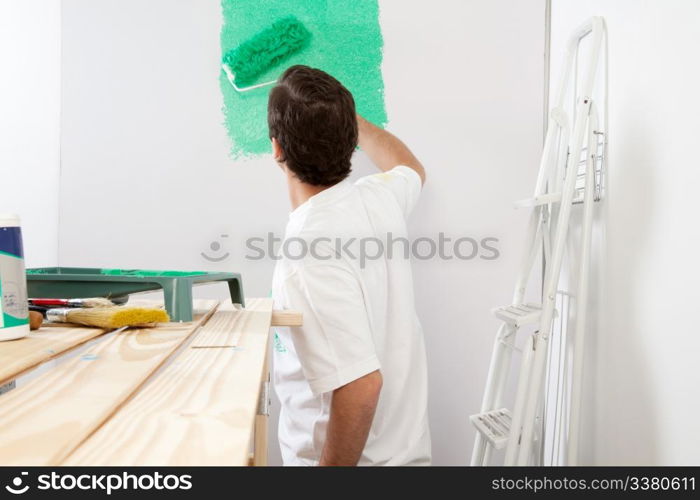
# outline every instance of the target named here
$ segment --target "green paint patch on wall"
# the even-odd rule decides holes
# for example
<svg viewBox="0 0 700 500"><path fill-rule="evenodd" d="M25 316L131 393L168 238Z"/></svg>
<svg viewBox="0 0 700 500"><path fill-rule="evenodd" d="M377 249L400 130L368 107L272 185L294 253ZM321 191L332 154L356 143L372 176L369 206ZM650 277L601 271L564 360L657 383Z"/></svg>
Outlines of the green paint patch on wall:
<svg viewBox="0 0 700 500"><path fill-rule="evenodd" d="M293 55L279 67L270 70L259 78L259 82L274 80L288 67L295 64L302 64L324 70L339 80L353 93L358 112L371 121L383 127L387 121L384 100L384 86L381 72L382 50L383 44L379 22L379 10L377 0L282 0L278 1L242 0L222 0L223 22L221 33L221 45L222 55L266 28L278 19L291 15L299 19L312 34L311 42L305 49ZM224 104L225 125L232 142L232 156L236 158L267 153L271 149L267 127L267 101L270 87L239 93L233 89L222 70L220 74L220 83Z"/></svg>

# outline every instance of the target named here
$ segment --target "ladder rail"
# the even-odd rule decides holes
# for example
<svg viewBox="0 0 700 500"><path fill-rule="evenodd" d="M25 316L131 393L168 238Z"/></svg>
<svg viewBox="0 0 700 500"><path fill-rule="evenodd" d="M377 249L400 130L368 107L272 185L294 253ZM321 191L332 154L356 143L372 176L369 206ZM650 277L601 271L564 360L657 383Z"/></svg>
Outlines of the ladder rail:
<svg viewBox="0 0 700 500"><path fill-rule="evenodd" d="M519 305L523 303L528 281L537 256L543 242L542 213L542 207L535 207L530 217L528 231L527 230L529 244L522 258L520 270L516 280L512 303L514 305Z"/></svg>
<svg viewBox="0 0 700 500"><path fill-rule="evenodd" d="M562 125L557 162L550 179L550 189L558 193L562 193L563 188L562 181L562 175L563 169L566 164L568 156L568 147L571 133L569 119L566 113L562 110L560 110ZM550 234L553 234L556 230L556 223L559 211L559 204L552 204L550 207L550 220L549 224ZM545 255L545 262L549 261L550 255ZM546 281L546 279L543 279L543 286Z"/></svg>
<svg viewBox="0 0 700 500"><path fill-rule="evenodd" d="M524 297L528 280L543 237L541 228L542 216L545 206L534 206L529 220L527 233L528 244L524 253L514 289L512 303L515 305L522 304ZM552 123L548 129L535 187L533 198L542 195L546 194L547 180L550 172L556 170L557 160L555 147L558 143L556 136L560 128L568 138L568 122L565 112L552 111Z"/></svg>
<svg viewBox="0 0 700 500"><path fill-rule="evenodd" d="M576 347L574 353L574 363L572 369L572 402L569 425L567 456L567 465L578 465L578 457L580 434L580 415L581 409L584 348L585 344L584 339L586 326L585 319L583 324L576 327ZM609 129L608 103L609 91L609 77L608 36L605 21L602 17L601 22L604 39L604 49L605 53L604 68L605 75L604 84L602 127L603 135L602 152L602 160L600 176L601 187L606 185L605 178L607 176ZM589 217L590 223L589 233L592 233L592 204L583 210L591 210ZM588 295L588 289L578 291L587 300ZM591 240L584 243L584 248L590 252ZM595 162L592 173L595 177ZM598 120L597 109L595 119ZM585 221L587 212L583 215ZM587 236L592 239L592 234Z"/></svg>
<svg viewBox="0 0 700 500"><path fill-rule="evenodd" d="M508 326L504 323L500 326L496 336L493 349L487 377L486 388L482 399L481 412L487 411L495 407L496 402L496 394L500 392L497 387L498 381L502 378L503 366L506 357L505 349L507 349L503 341ZM487 443L482 434L478 431L472 455L471 465L475 466L480 465L484 465L487 460Z"/></svg>
<svg viewBox="0 0 700 500"><path fill-rule="evenodd" d="M593 217L595 182L595 173L597 149L589 149L588 161L586 167L586 178L584 196L584 208L579 277L577 293L577 303L576 320L574 330L574 341L572 367L571 409L570 407L567 458L567 465L576 465L578 457L578 444L579 440L583 371L583 366L588 300L589 278L588 270L590 263ZM598 115L595 106L592 106L589 122L589 145L597 144L595 133L598 128Z"/></svg>
<svg viewBox="0 0 700 500"><path fill-rule="evenodd" d="M514 465L518 450L522 443L520 439L521 433L520 431L523 424L523 409L526 403L526 394L532 370L532 360L535 347L535 338L533 334L527 341L522 357L516 393L516 398L513 410L509 437L506 451L504 464L507 466Z"/></svg>

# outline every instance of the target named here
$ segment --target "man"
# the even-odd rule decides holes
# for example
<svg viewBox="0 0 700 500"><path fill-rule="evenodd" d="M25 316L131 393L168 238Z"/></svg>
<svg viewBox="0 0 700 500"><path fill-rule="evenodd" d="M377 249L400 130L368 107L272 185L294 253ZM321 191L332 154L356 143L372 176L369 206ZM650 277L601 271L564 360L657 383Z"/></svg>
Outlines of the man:
<svg viewBox="0 0 700 500"><path fill-rule="evenodd" d="M283 245L283 255L276 267L272 285L275 307L302 311L304 327L276 329L274 343L275 388L281 402L279 437L285 465L430 465L430 441L427 413L427 373L423 334L415 311L412 276L406 248L380 248L380 243L407 238L406 219L418 199L425 175L422 165L399 139L356 115L353 97L341 83L322 71L298 65L286 70L269 96L268 121L274 157L286 175L292 208ZM362 149L383 173L367 176L352 184L346 179L351 170L351 157L359 142Z"/></svg>

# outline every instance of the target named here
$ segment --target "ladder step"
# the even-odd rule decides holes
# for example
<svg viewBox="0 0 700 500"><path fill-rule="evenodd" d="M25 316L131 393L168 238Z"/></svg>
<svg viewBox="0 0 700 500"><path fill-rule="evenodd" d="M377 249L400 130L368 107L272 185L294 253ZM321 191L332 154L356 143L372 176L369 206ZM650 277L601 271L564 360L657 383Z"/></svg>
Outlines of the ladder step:
<svg viewBox="0 0 700 500"><path fill-rule="evenodd" d="M488 411L470 416L470 421L475 427L490 443L496 449L502 449L507 445L511 422L511 415L509 410L503 408L501 409Z"/></svg>
<svg viewBox="0 0 700 500"><path fill-rule="evenodd" d="M560 202L562 197L562 193L558 192L559 193L548 193L536 196L532 198L528 198L516 201L514 204L515 208L527 208L551 203L555 203Z"/></svg>
<svg viewBox="0 0 700 500"><path fill-rule="evenodd" d="M522 304L520 305L510 305L496 308L492 310L493 314L498 318L507 323L516 327L520 327L527 324L539 323L541 311L541 306L536 304Z"/></svg>

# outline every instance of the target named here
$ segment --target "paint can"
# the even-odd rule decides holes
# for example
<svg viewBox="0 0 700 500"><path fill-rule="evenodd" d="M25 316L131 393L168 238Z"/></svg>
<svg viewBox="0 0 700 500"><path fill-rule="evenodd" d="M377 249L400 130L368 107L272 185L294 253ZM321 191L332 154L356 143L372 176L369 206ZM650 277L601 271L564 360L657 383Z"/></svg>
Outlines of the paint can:
<svg viewBox="0 0 700 500"><path fill-rule="evenodd" d="M8 214L0 214L0 341L18 339L29 334L29 320L25 268L19 216Z"/></svg>

